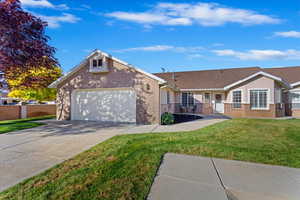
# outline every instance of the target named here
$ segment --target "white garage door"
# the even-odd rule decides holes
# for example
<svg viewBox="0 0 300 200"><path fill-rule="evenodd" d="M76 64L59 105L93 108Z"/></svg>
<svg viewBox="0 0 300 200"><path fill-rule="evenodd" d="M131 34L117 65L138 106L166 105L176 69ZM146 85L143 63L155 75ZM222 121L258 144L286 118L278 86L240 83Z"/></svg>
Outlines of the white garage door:
<svg viewBox="0 0 300 200"><path fill-rule="evenodd" d="M132 90L120 90L112 89L110 90L84 90L74 91L72 97L72 101L71 120L90 120L94 121L115 122L136 123L136 93Z"/></svg>

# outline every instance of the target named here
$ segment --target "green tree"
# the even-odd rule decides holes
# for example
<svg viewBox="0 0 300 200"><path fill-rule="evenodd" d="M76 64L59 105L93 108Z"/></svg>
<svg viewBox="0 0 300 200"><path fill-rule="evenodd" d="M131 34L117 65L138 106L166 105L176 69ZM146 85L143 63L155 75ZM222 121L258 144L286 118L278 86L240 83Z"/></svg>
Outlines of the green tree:
<svg viewBox="0 0 300 200"><path fill-rule="evenodd" d="M11 90L11 92L7 95L10 97L19 98L23 100L35 100L40 102L43 101L51 101L56 99L56 89L51 88L47 88L48 85L62 76L62 71L60 67L55 66L51 69L43 67L30 69L26 72L21 73L13 79L7 79L7 82ZM31 86L27 86L24 82L28 82L26 81L31 80ZM39 81L33 81L37 79Z"/></svg>

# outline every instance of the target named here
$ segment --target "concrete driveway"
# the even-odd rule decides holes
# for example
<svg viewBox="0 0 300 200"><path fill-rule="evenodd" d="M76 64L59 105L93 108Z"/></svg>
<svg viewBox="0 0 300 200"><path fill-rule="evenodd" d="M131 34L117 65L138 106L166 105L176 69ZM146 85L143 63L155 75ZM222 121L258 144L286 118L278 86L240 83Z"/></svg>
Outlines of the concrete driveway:
<svg viewBox="0 0 300 200"><path fill-rule="evenodd" d="M169 126L149 125L140 126L121 124L112 124L95 122L69 121L60 121L50 120L46 121L47 125L39 127L0 135L0 191L5 189L23 180L39 173L84 151L99 143L104 141L116 135L138 133L163 132L184 131L195 130L224 120L226 119L209 119L211 118Z"/></svg>

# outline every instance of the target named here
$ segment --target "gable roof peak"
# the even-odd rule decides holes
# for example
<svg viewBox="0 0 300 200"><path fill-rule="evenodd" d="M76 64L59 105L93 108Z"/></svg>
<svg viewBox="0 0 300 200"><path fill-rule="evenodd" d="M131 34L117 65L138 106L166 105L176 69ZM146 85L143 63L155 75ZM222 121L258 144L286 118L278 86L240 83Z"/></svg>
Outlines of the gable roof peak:
<svg viewBox="0 0 300 200"><path fill-rule="evenodd" d="M147 72L130 64L115 57L105 52L98 49L94 49L89 55L84 58L82 62L74 67L67 73L63 76L52 83L47 87L51 88L55 88L59 85L58 84L62 82L75 73L85 65L89 58L90 58L96 54L98 53L110 58L111 59L124 65L137 71L138 72L143 74L159 82L159 84L163 84L167 82L163 79L153 74Z"/></svg>

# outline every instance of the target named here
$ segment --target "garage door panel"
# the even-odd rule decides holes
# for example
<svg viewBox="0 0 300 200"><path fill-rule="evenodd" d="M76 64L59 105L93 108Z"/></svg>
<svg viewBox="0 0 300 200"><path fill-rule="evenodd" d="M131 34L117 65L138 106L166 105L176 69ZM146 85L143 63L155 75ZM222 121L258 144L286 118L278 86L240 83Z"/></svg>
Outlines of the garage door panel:
<svg viewBox="0 0 300 200"><path fill-rule="evenodd" d="M136 96L134 90L95 90L93 91L77 91L73 96L73 109L72 120L90 120L110 122L123 122L136 123Z"/></svg>

